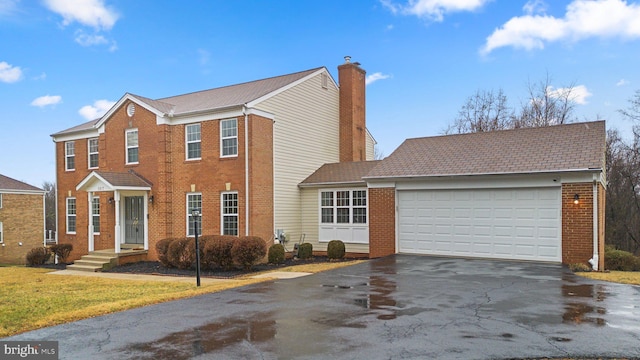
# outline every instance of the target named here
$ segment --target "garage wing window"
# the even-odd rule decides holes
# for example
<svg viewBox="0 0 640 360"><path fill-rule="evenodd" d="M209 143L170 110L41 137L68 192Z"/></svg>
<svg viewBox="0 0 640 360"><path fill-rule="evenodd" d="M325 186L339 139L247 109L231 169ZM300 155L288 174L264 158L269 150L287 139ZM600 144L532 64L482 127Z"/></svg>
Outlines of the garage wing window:
<svg viewBox="0 0 640 360"><path fill-rule="evenodd" d="M320 200L321 204L321 224L367 224L367 190L333 190L331 191L322 191Z"/></svg>

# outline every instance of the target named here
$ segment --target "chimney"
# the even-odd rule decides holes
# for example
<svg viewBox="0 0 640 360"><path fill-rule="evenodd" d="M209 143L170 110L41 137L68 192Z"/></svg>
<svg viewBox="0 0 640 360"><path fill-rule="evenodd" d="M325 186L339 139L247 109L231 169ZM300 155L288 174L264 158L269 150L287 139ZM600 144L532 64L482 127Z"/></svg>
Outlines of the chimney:
<svg viewBox="0 0 640 360"><path fill-rule="evenodd" d="M366 71L361 68L357 62L351 63L351 56L344 56L345 64L338 66L339 78L339 116L340 126L339 130L340 146L340 162L361 161L366 160L366 134L365 111L365 77Z"/></svg>

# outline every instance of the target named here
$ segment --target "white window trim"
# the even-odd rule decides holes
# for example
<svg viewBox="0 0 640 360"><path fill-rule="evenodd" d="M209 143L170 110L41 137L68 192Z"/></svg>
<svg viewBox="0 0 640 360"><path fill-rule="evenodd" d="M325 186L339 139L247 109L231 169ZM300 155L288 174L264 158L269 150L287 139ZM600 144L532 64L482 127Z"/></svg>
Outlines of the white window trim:
<svg viewBox="0 0 640 360"><path fill-rule="evenodd" d="M339 189L320 189L318 193L318 220L320 225L334 225L341 226L341 225L348 226L369 226L369 196L367 188L341 188ZM366 223L353 223L353 208L362 208L362 206L353 206L353 191L365 191L366 195ZM349 223L337 223L337 208L346 208L346 206L338 206L337 203L336 192L347 191L349 192ZM322 206L322 192L333 192L333 223L328 223L322 222L322 209L327 207Z"/></svg>
<svg viewBox="0 0 640 360"><path fill-rule="evenodd" d="M127 165L134 164L139 164L140 153L139 144L139 134L138 129L129 129L125 131L125 160ZM128 141L128 134L132 132L136 132L138 136L138 144L135 146L129 146ZM130 162L129 159L129 152L128 150L132 148L137 148L138 150L138 161L134 162Z"/></svg>
<svg viewBox="0 0 640 360"><path fill-rule="evenodd" d="M67 197L65 202L66 206L66 210L65 215L66 226L65 230L67 234L76 234L77 228L77 202L75 197ZM76 220L75 227L76 227L76 231L69 231L69 221L70 217L69 210L69 200L74 200L76 205L75 214L73 214L73 216Z"/></svg>
<svg viewBox="0 0 640 360"><path fill-rule="evenodd" d="M239 150L238 135L238 130L239 132L237 118L231 118L229 119L224 119L220 121L220 157L223 158L238 157ZM223 128L222 124L228 121L234 121L235 123L236 131L236 135L234 136L229 136L223 137L222 132L223 132ZM224 140L230 139L234 139L235 137L236 141L236 154L224 155L224 147L223 149Z"/></svg>
<svg viewBox="0 0 640 360"><path fill-rule="evenodd" d="M95 231L95 226L94 217L98 216L98 223L101 229L100 222L100 215L101 217L100 210L101 212L100 205L100 199L98 196L94 196L92 200L91 215L91 220L94 227L94 235L100 235L100 231ZM94 200L97 200L98 206L98 211L97 216L94 212L93 203Z"/></svg>
<svg viewBox="0 0 640 360"><path fill-rule="evenodd" d="M75 141L68 141L64 143L65 159L65 171L75 171ZM69 169L69 165L68 161L70 157L74 157L74 167ZM73 144L73 154L69 155L68 152L68 144Z"/></svg>
<svg viewBox="0 0 640 360"><path fill-rule="evenodd" d="M191 124L185 125L185 161L201 160L202 156L202 127L200 123L195 123L197 124ZM200 127L200 139L196 141L196 140L189 141L188 138L188 128L196 125ZM188 145L191 143L200 143L200 155L199 157L189 158L189 150Z"/></svg>
<svg viewBox="0 0 640 360"><path fill-rule="evenodd" d="M239 220L240 206L239 196L237 191L230 191L226 192L222 192L220 198L220 234L224 236L224 220L225 216L235 216L237 225L237 237L240 233L240 224ZM235 194L236 195L236 200L238 203L237 208L237 212L234 214L224 214L224 195L231 195Z"/></svg>
<svg viewBox="0 0 640 360"><path fill-rule="evenodd" d="M99 167L99 165L97 166L92 167L91 164L91 155L98 155L98 162L99 160L99 150L94 151L96 152L91 152L91 141L94 140L97 142L98 142L98 138L89 138L87 141L87 154L88 152L87 161L88 169L95 169Z"/></svg>
<svg viewBox="0 0 640 360"><path fill-rule="evenodd" d="M4 237L3 224L4 223L0 222L0 243L4 243Z"/></svg>
<svg viewBox="0 0 640 360"><path fill-rule="evenodd" d="M192 216L189 207L189 197L192 196L196 195L200 195L201 206L200 215L200 226L201 230L203 228L202 223L203 216L202 211L202 204L203 200L202 193L198 192L192 192L186 194L185 202L186 220L186 236L189 237L195 237L195 234L189 234L189 221ZM202 235L200 232L198 236Z"/></svg>

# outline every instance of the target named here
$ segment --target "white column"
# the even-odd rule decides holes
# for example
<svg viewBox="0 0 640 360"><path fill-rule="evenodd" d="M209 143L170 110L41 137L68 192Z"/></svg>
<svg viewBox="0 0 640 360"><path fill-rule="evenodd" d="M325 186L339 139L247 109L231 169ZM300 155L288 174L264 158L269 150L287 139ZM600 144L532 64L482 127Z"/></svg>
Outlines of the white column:
<svg viewBox="0 0 640 360"><path fill-rule="evenodd" d="M120 193L116 190L114 191L115 213L115 234L114 238L115 244L115 253L120 253L120 246L122 234L121 235L120 214Z"/></svg>
<svg viewBox="0 0 640 360"><path fill-rule="evenodd" d="M149 216L149 201L148 194L149 193L145 192L144 197L144 210L143 214L144 234L144 249L148 251L148 230L149 226L148 222Z"/></svg>
<svg viewBox="0 0 640 360"><path fill-rule="evenodd" d="M90 252L94 251L94 231L92 211L92 206L93 192L90 191L86 194L88 194L88 251Z"/></svg>

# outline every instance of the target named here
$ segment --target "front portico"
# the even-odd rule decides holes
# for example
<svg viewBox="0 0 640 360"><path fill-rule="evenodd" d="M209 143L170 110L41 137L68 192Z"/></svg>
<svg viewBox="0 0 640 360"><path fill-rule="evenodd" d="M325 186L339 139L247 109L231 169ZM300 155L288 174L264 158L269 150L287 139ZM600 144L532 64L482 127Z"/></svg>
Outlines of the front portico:
<svg viewBox="0 0 640 360"><path fill-rule="evenodd" d="M93 171L77 185L76 190L87 192L88 209L93 209L93 200L97 193L110 193L108 199L109 207L106 211L113 211L115 222L113 230L114 250L117 255L124 248L142 248L147 251L149 247L148 224L148 212L149 194L152 184L134 171L125 172ZM93 222L93 212L88 211L88 252L95 251L95 230ZM111 233L110 229L103 229L100 234Z"/></svg>

